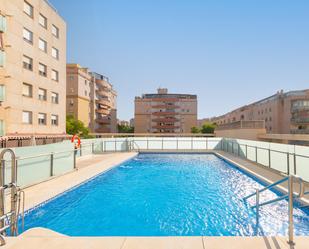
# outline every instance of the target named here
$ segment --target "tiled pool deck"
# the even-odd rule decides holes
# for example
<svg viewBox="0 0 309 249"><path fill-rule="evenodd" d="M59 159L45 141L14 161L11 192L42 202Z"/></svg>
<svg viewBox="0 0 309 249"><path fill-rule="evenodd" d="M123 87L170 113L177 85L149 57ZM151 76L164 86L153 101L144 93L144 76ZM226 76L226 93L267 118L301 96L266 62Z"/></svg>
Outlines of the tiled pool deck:
<svg viewBox="0 0 309 249"><path fill-rule="evenodd" d="M53 248L64 249L70 248L97 249L159 249L163 248L170 249L178 248L187 249L207 249L216 248L220 249L265 248L269 249L274 248L290 248L309 249L309 237L295 237L296 246L290 247L287 243L287 238L283 237L205 237L201 236L171 237L70 237L59 234L47 229L39 228L29 230L17 237L10 237L6 239L7 244L1 248L18 249L49 249ZM25 189L26 197L25 210L29 209L75 186L116 165L135 156L136 152L130 152L126 153L118 153L88 156L79 159L77 163L78 170L36 185L29 187ZM237 165L262 177L266 177L270 181L277 181L281 176L277 174L246 160L241 159L224 152L217 152L219 156L231 161Z"/></svg>

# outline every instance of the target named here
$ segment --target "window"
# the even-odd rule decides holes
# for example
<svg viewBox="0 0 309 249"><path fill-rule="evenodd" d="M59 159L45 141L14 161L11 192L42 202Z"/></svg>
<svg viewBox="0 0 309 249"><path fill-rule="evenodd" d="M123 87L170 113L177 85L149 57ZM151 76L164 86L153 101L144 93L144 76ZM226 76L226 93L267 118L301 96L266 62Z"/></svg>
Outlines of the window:
<svg viewBox="0 0 309 249"><path fill-rule="evenodd" d="M5 16L1 15L0 16L0 34L2 31L2 33L6 32L7 28L7 20Z"/></svg>
<svg viewBox="0 0 309 249"><path fill-rule="evenodd" d="M87 91L84 92L85 96L87 96Z"/></svg>
<svg viewBox="0 0 309 249"><path fill-rule="evenodd" d="M23 36L24 40L32 44L33 42L33 33L27 29L25 27L23 30Z"/></svg>
<svg viewBox="0 0 309 249"><path fill-rule="evenodd" d="M52 92L51 95L51 102L57 104L59 103L59 97L58 93Z"/></svg>
<svg viewBox="0 0 309 249"><path fill-rule="evenodd" d="M47 75L47 66L41 63L39 63L39 75L46 77Z"/></svg>
<svg viewBox="0 0 309 249"><path fill-rule="evenodd" d="M0 102L6 101L5 100L5 85L1 84L0 87Z"/></svg>
<svg viewBox="0 0 309 249"><path fill-rule="evenodd" d="M23 68L27 69L32 71L33 67L33 62L32 58L29 57L24 55L23 58Z"/></svg>
<svg viewBox="0 0 309 249"><path fill-rule="evenodd" d="M41 100L46 101L47 97L47 91L45 89L39 88L38 93L38 99Z"/></svg>
<svg viewBox="0 0 309 249"><path fill-rule="evenodd" d="M87 87L87 80L85 80L85 84Z"/></svg>
<svg viewBox="0 0 309 249"><path fill-rule="evenodd" d="M59 53L58 49L57 49L53 47L52 50L52 57L56 59L59 59Z"/></svg>
<svg viewBox="0 0 309 249"><path fill-rule="evenodd" d="M38 113L38 124L41 125L46 125L46 114L44 113Z"/></svg>
<svg viewBox="0 0 309 249"><path fill-rule="evenodd" d="M39 49L45 52L46 54L47 50L47 42L44 40L40 38L39 39Z"/></svg>
<svg viewBox="0 0 309 249"><path fill-rule="evenodd" d="M54 25L52 25L52 33L55 37L59 38L59 29Z"/></svg>
<svg viewBox="0 0 309 249"><path fill-rule="evenodd" d="M22 94L23 96L28 97L32 97L33 95L33 89L32 85L25 83L23 83Z"/></svg>
<svg viewBox="0 0 309 249"><path fill-rule="evenodd" d="M22 114L22 123L27 124L32 124L32 112L28 111L23 111Z"/></svg>
<svg viewBox="0 0 309 249"><path fill-rule="evenodd" d="M52 70L51 75L52 80L57 81L58 83L59 79L59 75L58 71L54 70Z"/></svg>
<svg viewBox="0 0 309 249"><path fill-rule="evenodd" d="M46 29L47 29L47 18L41 14L39 16L39 24Z"/></svg>
<svg viewBox="0 0 309 249"><path fill-rule="evenodd" d="M51 118L51 125L54 126L58 126L58 115L53 115L52 113Z"/></svg>
<svg viewBox="0 0 309 249"><path fill-rule="evenodd" d="M73 106L74 104L74 100L70 100L70 106Z"/></svg>
<svg viewBox="0 0 309 249"><path fill-rule="evenodd" d="M6 55L4 51L0 50L0 67L4 67L6 59ZM1 36L1 32L0 34Z"/></svg>
<svg viewBox="0 0 309 249"><path fill-rule="evenodd" d="M23 6L24 13L25 13L32 18L33 18L33 6L28 3L29 2L24 1L24 8Z"/></svg>

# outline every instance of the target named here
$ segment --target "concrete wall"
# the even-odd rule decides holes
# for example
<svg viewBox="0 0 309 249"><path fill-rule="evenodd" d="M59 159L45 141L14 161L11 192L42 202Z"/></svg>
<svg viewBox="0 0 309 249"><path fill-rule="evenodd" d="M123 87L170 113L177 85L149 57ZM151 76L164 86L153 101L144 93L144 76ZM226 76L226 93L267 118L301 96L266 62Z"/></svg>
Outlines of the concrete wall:
<svg viewBox="0 0 309 249"><path fill-rule="evenodd" d="M6 59L5 66L0 68L0 82L6 86L6 98L0 108L0 119L4 120L6 129L6 135L15 134L61 134L65 132L66 80L66 24L53 8L51 8L44 0L27 0L33 6L34 14L33 19L23 12L24 1L20 0L1 0L0 10L2 15L6 15L7 23L7 30L3 35L5 47ZM32 85L33 93L33 97L26 97L22 95L22 88L23 82ZM33 67L32 71L23 68L23 55L33 58ZM32 124L24 124L22 121L22 111L32 111ZM23 29L25 28L33 32L33 43L31 44L23 39ZM47 101L38 100L38 89L40 88L47 90ZM47 77L39 75L38 70L39 63L44 63L47 67ZM47 49L46 53L40 50L38 46L39 37L43 39L47 42ZM38 125L38 113L45 113L47 116L46 125ZM47 30L39 24L39 15L40 13L47 18ZM51 103L51 92L55 92L59 94L59 104ZM59 29L59 38L54 37L51 32L52 25L56 25ZM59 74L59 81L57 82L51 79L51 74L52 70L57 70ZM55 59L51 55L52 46L59 50L59 59ZM58 115L58 125L51 125L51 115Z"/></svg>

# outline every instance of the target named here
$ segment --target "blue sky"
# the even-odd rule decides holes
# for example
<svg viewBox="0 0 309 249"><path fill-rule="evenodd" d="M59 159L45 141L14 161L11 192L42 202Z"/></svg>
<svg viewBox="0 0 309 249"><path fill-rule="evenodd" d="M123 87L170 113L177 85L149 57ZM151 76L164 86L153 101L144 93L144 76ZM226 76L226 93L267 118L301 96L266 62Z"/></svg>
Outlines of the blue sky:
<svg viewBox="0 0 309 249"><path fill-rule="evenodd" d="M223 114L237 107L271 95L280 89L289 90L309 88L309 1L305 0L291 1L287 0L155 0L49 0L67 22L67 61L81 64L109 77L118 93L118 118L129 119L134 116L134 97L146 93L155 92L159 86L166 87L173 93L189 93L198 95L198 117L203 118Z"/></svg>

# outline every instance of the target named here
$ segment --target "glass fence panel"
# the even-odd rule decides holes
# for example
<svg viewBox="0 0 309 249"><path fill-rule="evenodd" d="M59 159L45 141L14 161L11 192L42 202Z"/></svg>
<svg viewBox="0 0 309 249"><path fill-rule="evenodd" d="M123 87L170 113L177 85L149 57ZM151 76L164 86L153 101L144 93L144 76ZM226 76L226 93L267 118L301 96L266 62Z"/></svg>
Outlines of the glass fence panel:
<svg viewBox="0 0 309 249"><path fill-rule="evenodd" d="M181 140L178 140L178 148L181 150L188 150L192 148L193 144L192 145L192 141L191 139L187 139L181 138Z"/></svg>
<svg viewBox="0 0 309 249"><path fill-rule="evenodd" d="M307 157L300 156L296 156L296 163L297 167L296 170L296 174L301 177L302 177L302 179L309 182L309 158Z"/></svg>
<svg viewBox="0 0 309 249"><path fill-rule="evenodd" d="M53 174L54 176L63 174L73 170L74 168L74 151L69 151L71 152L58 153L54 154L53 159Z"/></svg>
<svg viewBox="0 0 309 249"><path fill-rule="evenodd" d="M92 154L92 143L87 142L87 143L82 144L80 148L82 156L88 155Z"/></svg>
<svg viewBox="0 0 309 249"><path fill-rule="evenodd" d="M104 151L109 152L115 151L116 149L116 145L115 140L108 140L104 141Z"/></svg>
<svg viewBox="0 0 309 249"><path fill-rule="evenodd" d="M148 149L161 150L163 146L163 142L162 141L164 140L151 138L151 141L149 138L148 143Z"/></svg>
<svg viewBox="0 0 309 249"><path fill-rule="evenodd" d="M261 164L265 166L269 166L269 150L264 148L258 148L257 151L257 163Z"/></svg>
<svg viewBox="0 0 309 249"><path fill-rule="evenodd" d="M136 149L147 150L148 148L148 139L147 141L145 137L144 140L135 140L134 138L133 142L134 141L133 145L132 145L134 149Z"/></svg>
<svg viewBox="0 0 309 249"><path fill-rule="evenodd" d="M247 159L254 161L256 161L256 148L251 146L247 146Z"/></svg>
<svg viewBox="0 0 309 249"><path fill-rule="evenodd" d="M271 168L282 172L285 173L287 173L288 159L288 154L284 152L271 151L270 156L271 154Z"/></svg>
<svg viewBox="0 0 309 249"><path fill-rule="evenodd" d="M207 138L207 145L208 149L221 149L221 138Z"/></svg>
<svg viewBox="0 0 309 249"><path fill-rule="evenodd" d="M193 149L198 150L203 150L207 149L208 145L207 141L208 142L206 139L201 140L201 139L198 140L193 140Z"/></svg>
<svg viewBox="0 0 309 249"><path fill-rule="evenodd" d="M246 145L240 144L240 149L239 156L243 157L247 157L247 156L246 153L247 155L246 149Z"/></svg>
<svg viewBox="0 0 309 249"><path fill-rule="evenodd" d="M169 140L165 139L162 141L164 141L163 144L163 149L172 150L177 150L178 147L178 143L177 139L174 139L170 138Z"/></svg>
<svg viewBox="0 0 309 249"><path fill-rule="evenodd" d="M50 155L43 155L45 156L40 156L32 158L27 158L18 160L17 171L17 181L18 185L23 187L26 186L43 181L49 178L50 176L50 167L51 163L50 159Z"/></svg>
<svg viewBox="0 0 309 249"><path fill-rule="evenodd" d="M118 139L120 140L116 140L116 151L121 151L119 152L123 151L127 151L128 149L128 145L129 147L128 141L122 140L124 139Z"/></svg>

